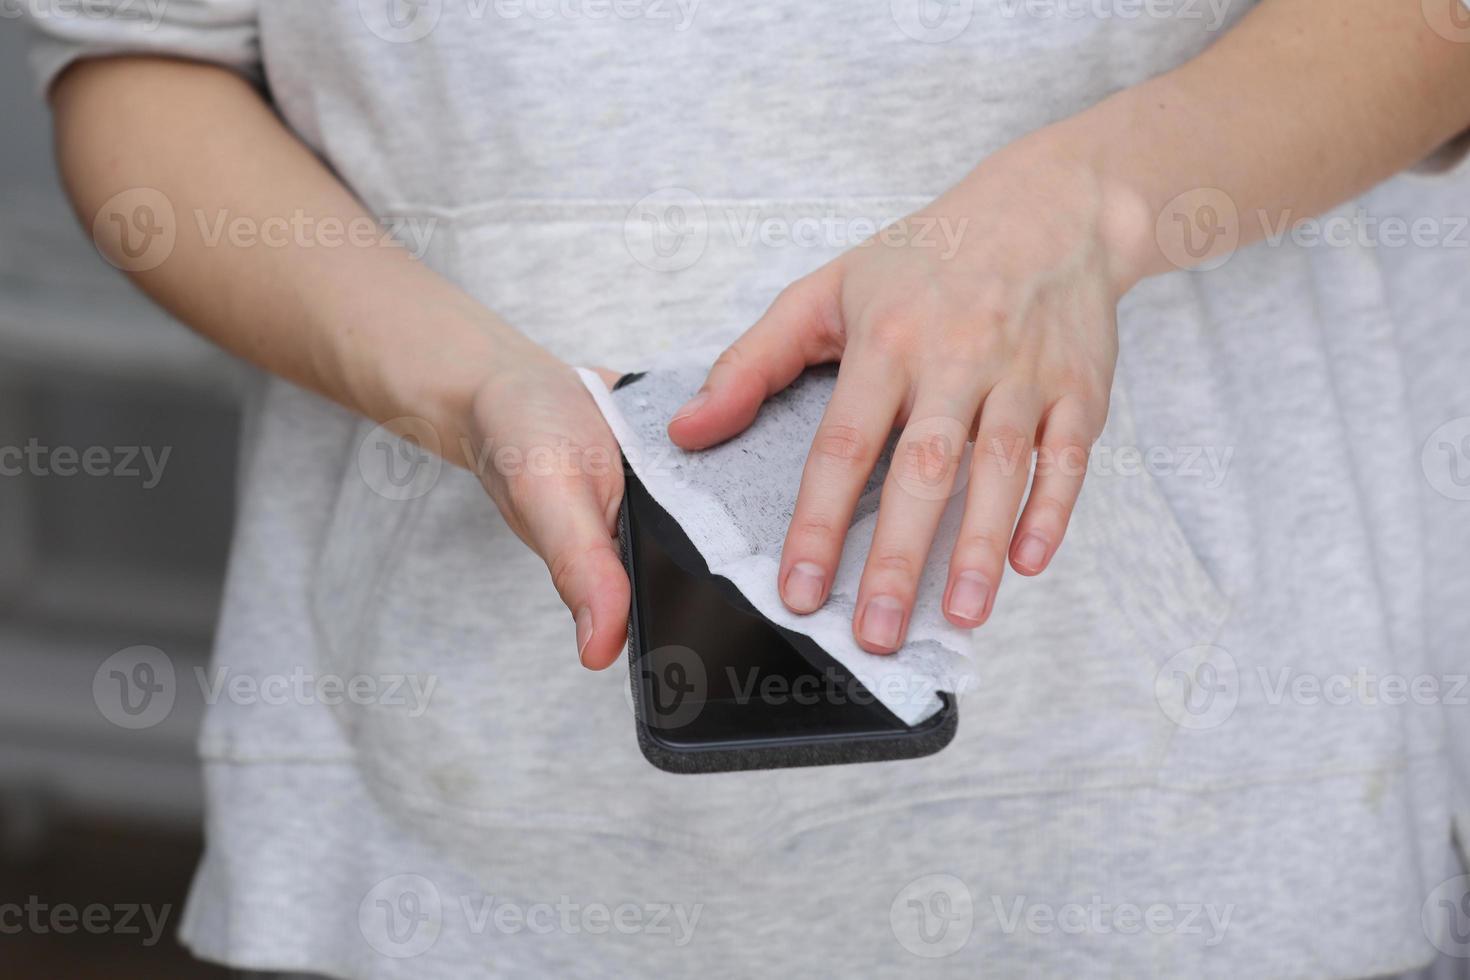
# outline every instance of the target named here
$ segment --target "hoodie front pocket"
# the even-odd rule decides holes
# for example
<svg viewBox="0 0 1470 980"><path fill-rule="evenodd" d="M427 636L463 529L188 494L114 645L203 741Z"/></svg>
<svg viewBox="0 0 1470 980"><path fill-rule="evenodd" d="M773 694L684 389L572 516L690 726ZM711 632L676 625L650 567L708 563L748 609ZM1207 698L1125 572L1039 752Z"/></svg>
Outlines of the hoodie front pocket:
<svg viewBox="0 0 1470 980"><path fill-rule="evenodd" d="M1166 498L1145 468L1116 471L1094 467L1087 477L1065 540L1048 569L1035 578L1008 574L998 594L991 619L973 634L976 685L960 699L960 732L951 754L964 757L963 766L946 778L945 795L1057 791L1091 785L1136 784L1155 780L1192 691L1174 682L1169 669L1182 652L1207 647L1217 639L1230 605L1190 546ZM1114 459L1121 448L1137 449L1127 391L1115 384L1109 420L1098 446Z"/></svg>

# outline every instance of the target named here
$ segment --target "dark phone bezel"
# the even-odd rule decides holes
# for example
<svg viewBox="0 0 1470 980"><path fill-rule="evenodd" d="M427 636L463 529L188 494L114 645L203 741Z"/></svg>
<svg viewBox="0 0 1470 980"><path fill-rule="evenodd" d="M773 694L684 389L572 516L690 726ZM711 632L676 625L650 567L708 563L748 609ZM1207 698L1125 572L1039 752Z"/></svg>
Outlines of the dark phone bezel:
<svg viewBox="0 0 1470 980"><path fill-rule="evenodd" d="M920 724L888 732L863 733L801 734L730 739L693 746L664 738L657 727L649 723L647 711L649 673L644 667L648 651L643 644L639 608L639 579L633 544L636 525L630 501L634 493L647 494L625 461L625 491L619 514L620 555L632 587L628 631L628 661L637 736L642 753L654 767L673 773L722 772L898 760L923 757L938 752L952 740L957 731L958 715L955 698L941 691L942 709ZM830 663L841 669L834 658Z"/></svg>

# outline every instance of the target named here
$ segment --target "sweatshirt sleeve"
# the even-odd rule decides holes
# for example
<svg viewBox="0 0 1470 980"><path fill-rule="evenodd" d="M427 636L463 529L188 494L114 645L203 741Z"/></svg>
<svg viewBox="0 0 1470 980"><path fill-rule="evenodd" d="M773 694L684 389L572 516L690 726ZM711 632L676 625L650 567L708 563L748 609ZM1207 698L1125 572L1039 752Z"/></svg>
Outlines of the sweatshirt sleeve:
<svg viewBox="0 0 1470 980"><path fill-rule="evenodd" d="M80 4L25 4L20 15L32 29L30 60L38 88L44 94L58 75L70 64L89 57L130 54L152 54L190 59L225 66L258 83L261 79L257 12L259 0L90 0Z"/></svg>

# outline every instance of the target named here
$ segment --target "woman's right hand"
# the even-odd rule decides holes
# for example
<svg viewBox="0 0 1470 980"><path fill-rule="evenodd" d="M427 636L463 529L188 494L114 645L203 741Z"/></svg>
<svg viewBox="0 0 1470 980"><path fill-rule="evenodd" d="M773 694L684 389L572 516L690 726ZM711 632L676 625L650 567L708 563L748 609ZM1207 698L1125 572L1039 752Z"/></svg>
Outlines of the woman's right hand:
<svg viewBox="0 0 1470 980"><path fill-rule="evenodd" d="M595 403L574 370L539 347L529 344L502 360L474 395L467 430L471 436L462 461L477 474L513 531L545 561L557 590L573 617L582 665L599 671L613 664L625 641L631 590L616 543L618 513L624 488L619 448ZM599 368L603 380L611 387L619 375Z"/></svg>

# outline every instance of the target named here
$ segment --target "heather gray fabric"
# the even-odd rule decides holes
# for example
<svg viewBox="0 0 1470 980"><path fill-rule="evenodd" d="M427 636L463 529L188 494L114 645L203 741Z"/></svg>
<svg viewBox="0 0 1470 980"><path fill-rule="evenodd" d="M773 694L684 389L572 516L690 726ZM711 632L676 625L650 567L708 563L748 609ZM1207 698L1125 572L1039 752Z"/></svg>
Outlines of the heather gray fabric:
<svg viewBox="0 0 1470 980"><path fill-rule="evenodd" d="M1463 169L1390 181L1335 217L1429 217L1440 231L1431 245L1283 240L1242 251L1221 269L1149 280L1122 304L1120 377L1143 456L1114 453L1094 468L1087 494L1114 477L1148 486L1120 536L1080 519L1047 576L1003 584L995 621L975 637L979 684L963 699L957 740L930 760L824 770L678 777L655 771L637 755L622 670L592 676L576 666L571 618L470 475L426 463L402 473L396 444L321 399L266 379L249 411L238 528L215 660L242 673L436 681L428 703L219 700L200 739L209 795L208 846L181 929L195 952L243 968L361 977L741 975L772 966L794 976L1359 976L1405 971L1459 946L1452 822L1469 830L1470 710L1443 693L1422 704L1336 696L1346 679L1462 676L1470 627L1470 504L1466 500L1470 279L1462 224L1469 178ZM215 60L265 79L283 117L378 214L430 233L424 259L569 361L634 370L662 350L729 341L790 281L838 253L874 221L932 197L1004 143L1188 58L1213 38L1210 7L1061 6L1052 18L1011 2L632 4L609 8L468 0L194 2L169 2L162 22L47 17L36 56L42 81L86 53L153 49Z"/></svg>

